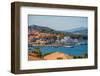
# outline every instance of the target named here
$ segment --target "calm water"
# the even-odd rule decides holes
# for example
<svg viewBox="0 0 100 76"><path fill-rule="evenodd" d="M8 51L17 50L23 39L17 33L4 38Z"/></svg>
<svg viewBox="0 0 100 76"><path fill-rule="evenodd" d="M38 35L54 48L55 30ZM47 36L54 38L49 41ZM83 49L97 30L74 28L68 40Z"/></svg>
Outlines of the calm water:
<svg viewBox="0 0 100 76"><path fill-rule="evenodd" d="M39 47L42 52L43 55L50 52L57 52L55 51L59 52L63 52L63 53L76 56L76 55L80 55L84 54L88 52L88 48L87 44L85 45L79 45L72 47L61 47L63 46L59 47L55 47L47 46L43 46ZM33 47L30 48L34 50L34 48L37 48L33 46ZM30 49L29 51L31 51Z"/></svg>

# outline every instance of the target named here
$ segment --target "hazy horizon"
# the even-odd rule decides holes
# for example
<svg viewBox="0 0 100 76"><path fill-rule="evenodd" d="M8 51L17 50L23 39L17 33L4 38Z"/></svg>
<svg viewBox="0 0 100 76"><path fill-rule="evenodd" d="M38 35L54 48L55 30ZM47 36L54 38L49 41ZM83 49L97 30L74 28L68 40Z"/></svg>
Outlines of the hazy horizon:
<svg viewBox="0 0 100 76"><path fill-rule="evenodd" d="M41 15L29 15L28 18L28 25L35 25L47 27L51 28L55 30L63 30L61 31L66 30L70 30L75 28L79 28L82 27L87 28L88 24L88 18L86 17L78 17L72 16L74 17L70 16L49 16L45 15L47 16Z"/></svg>

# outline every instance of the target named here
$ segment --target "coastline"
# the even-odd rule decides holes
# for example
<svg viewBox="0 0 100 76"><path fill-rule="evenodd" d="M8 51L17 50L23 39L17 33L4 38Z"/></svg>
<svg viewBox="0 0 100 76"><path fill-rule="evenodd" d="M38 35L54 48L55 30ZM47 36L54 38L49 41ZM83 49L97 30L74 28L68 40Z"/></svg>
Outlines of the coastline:
<svg viewBox="0 0 100 76"><path fill-rule="evenodd" d="M35 53L28 53L28 59L29 61L34 60L56 60L69 59L73 59L73 56L71 56L67 54L65 54L61 52L55 52L51 53L41 57L37 56L39 55Z"/></svg>

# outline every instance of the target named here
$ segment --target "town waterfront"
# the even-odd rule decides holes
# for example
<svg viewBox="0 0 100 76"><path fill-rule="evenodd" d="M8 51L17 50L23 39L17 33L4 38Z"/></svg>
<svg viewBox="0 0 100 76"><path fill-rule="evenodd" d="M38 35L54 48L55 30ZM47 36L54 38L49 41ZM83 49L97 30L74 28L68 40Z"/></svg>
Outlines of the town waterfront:
<svg viewBox="0 0 100 76"><path fill-rule="evenodd" d="M88 18L86 17L71 17L67 16L69 17L55 16L41 16L35 15L31 15L29 16L28 33L28 60L50 60L73 59L84 58L88 58L88 25L87 27L88 22Z"/></svg>
<svg viewBox="0 0 100 76"><path fill-rule="evenodd" d="M34 50L36 48L40 48L40 49L42 53L42 55L44 55L51 52L62 52L69 55L76 56L80 56L84 54L87 54L88 50L88 48L87 44L83 44L85 45L78 45L71 47L57 46L59 47L53 46L33 46L30 48ZM30 53L32 50L29 50Z"/></svg>

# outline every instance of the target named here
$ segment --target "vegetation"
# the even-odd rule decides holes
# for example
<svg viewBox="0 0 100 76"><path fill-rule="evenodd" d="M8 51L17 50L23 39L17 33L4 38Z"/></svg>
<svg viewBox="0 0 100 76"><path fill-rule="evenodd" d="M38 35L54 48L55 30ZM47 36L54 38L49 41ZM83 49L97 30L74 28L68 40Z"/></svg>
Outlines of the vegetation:
<svg viewBox="0 0 100 76"><path fill-rule="evenodd" d="M42 27L37 25L33 25L28 27L30 31L31 30L33 29L34 31L34 29L44 33L56 34L60 34L64 36L61 37L66 36L70 36L72 38L83 39L84 38L83 34L76 34L69 32L61 31L57 31L48 27L43 27L42 25ZM83 32L84 32L84 31L83 30ZM85 36L85 38L86 38L86 37Z"/></svg>
<svg viewBox="0 0 100 76"><path fill-rule="evenodd" d="M86 53L80 56L73 56L74 59L83 58L88 58L88 54Z"/></svg>
<svg viewBox="0 0 100 76"><path fill-rule="evenodd" d="M41 48L35 48L33 52L32 50L32 53L35 53L39 55L39 57L42 57L42 53L40 49Z"/></svg>
<svg viewBox="0 0 100 76"><path fill-rule="evenodd" d="M60 60L64 59L61 57L56 58L59 60Z"/></svg>

